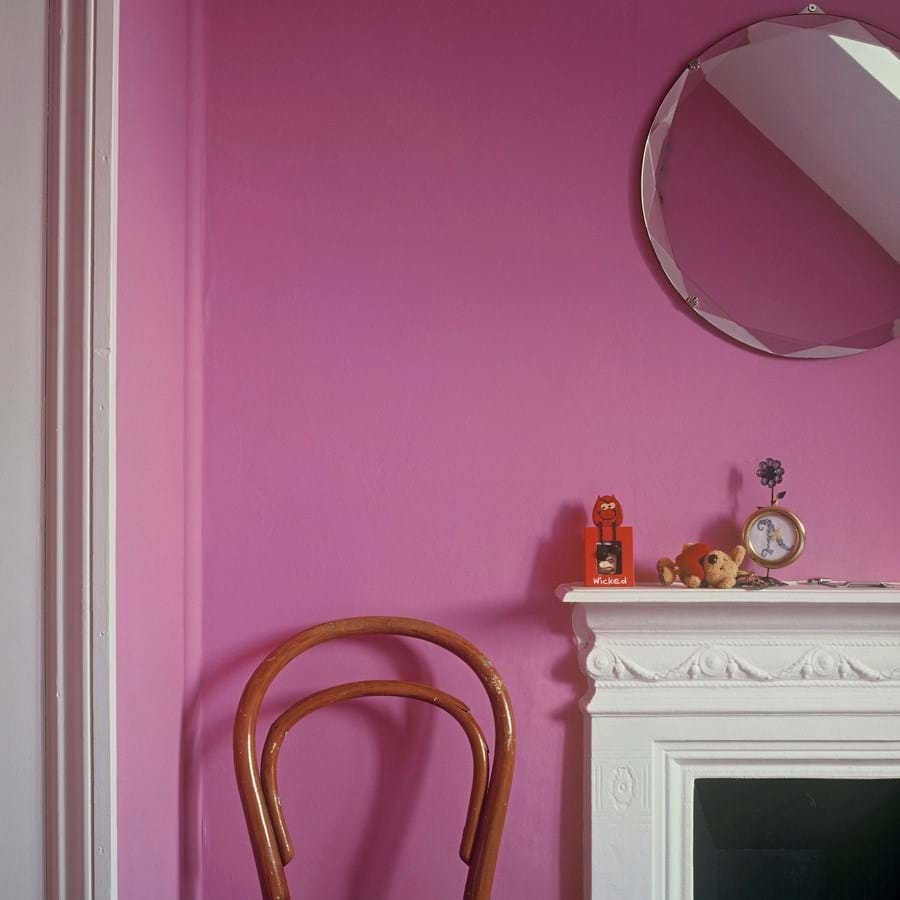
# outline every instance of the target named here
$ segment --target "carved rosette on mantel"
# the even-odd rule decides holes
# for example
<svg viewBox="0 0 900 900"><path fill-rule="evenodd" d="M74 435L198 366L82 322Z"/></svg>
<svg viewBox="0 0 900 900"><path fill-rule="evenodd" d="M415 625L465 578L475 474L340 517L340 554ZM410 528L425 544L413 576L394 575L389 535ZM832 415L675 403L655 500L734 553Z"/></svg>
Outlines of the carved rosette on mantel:
<svg viewBox="0 0 900 900"><path fill-rule="evenodd" d="M799 585L761 591L707 591L655 586L609 593L578 586L560 586L556 596L571 606L580 664L589 684L582 705L586 716L585 895L586 899L629 898L644 900L693 900L692 851L693 781L698 777L900 777L900 590L848 589Z"/></svg>

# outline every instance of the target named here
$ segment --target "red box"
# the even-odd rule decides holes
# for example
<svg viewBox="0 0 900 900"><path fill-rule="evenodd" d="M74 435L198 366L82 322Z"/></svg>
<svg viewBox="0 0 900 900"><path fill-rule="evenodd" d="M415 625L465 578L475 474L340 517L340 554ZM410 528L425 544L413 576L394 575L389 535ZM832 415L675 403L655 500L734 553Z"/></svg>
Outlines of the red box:
<svg viewBox="0 0 900 900"><path fill-rule="evenodd" d="M613 531L609 526L605 526L602 540L599 527L586 527L584 539L585 587L611 588L633 587L635 583L634 564L633 530L631 526L619 526Z"/></svg>

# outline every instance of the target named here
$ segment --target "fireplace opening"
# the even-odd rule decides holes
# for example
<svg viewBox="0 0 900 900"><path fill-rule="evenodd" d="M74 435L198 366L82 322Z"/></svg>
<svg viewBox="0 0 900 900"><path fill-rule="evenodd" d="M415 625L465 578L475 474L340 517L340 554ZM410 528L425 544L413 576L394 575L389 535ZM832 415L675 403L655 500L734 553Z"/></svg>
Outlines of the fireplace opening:
<svg viewBox="0 0 900 900"><path fill-rule="evenodd" d="M900 779L798 779L708 778L694 781L693 864L694 900L898 900L900 896Z"/></svg>

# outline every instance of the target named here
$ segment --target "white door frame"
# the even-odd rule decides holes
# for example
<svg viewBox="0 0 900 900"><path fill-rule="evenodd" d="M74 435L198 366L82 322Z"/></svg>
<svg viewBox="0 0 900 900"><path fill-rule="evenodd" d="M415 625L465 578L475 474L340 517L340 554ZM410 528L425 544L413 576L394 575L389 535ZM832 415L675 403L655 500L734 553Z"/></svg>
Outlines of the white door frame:
<svg viewBox="0 0 900 900"><path fill-rule="evenodd" d="M113 900L117 897L115 621L115 314L118 58L118 0L49 0L49 58L45 437L46 621L47 897L51 900Z"/></svg>

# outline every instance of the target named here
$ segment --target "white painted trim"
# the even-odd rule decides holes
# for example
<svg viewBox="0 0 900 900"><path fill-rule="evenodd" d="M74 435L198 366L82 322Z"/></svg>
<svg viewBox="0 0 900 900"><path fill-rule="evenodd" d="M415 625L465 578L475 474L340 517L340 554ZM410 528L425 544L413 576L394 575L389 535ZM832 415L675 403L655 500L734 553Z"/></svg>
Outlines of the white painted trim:
<svg viewBox="0 0 900 900"><path fill-rule="evenodd" d="M46 478L47 724L47 895L50 900L113 900L117 897L115 671L115 319L118 0L50 0L48 161Z"/></svg>

